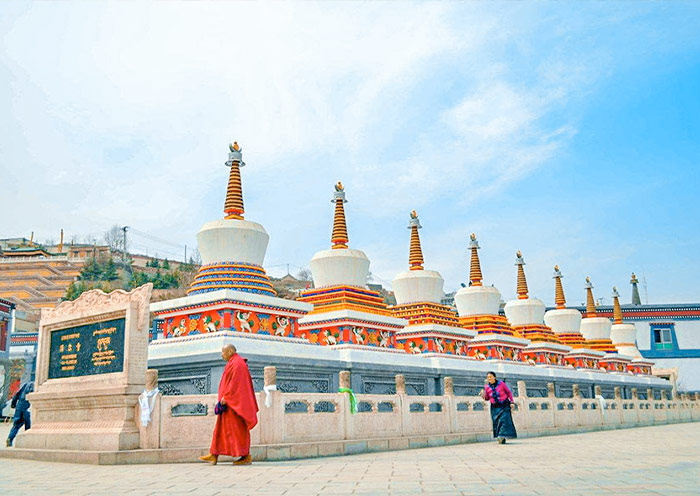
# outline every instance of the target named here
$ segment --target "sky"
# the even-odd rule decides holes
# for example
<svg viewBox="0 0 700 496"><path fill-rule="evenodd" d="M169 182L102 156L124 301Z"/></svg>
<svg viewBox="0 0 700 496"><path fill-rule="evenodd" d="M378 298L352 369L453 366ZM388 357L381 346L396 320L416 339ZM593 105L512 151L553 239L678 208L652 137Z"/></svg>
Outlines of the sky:
<svg viewBox="0 0 700 496"><path fill-rule="evenodd" d="M426 269L440 270L448 293L468 279L467 236L477 233L485 283L497 286L506 300L515 298L515 252L522 250L531 295L553 304L552 266L560 265L569 304L584 302L584 278L590 275L596 296L609 305L613 285L628 303L632 271L645 282L641 299L650 303L700 302L700 172L700 2L469 2L431 3L39 2L4 2L0 7L0 237L34 236L39 240L57 240L62 227L68 239L98 238L113 225L131 225L133 251L177 258L196 245L196 233L204 222L222 217L228 169L224 166L230 141L239 141L246 164L242 172L246 219L262 223L271 237L264 265L272 276L298 272L317 251L330 247L333 184L340 179L346 187L350 246L367 252L375 280L389 287L394 275L408 268L409 211L418 210Z"/></svg>

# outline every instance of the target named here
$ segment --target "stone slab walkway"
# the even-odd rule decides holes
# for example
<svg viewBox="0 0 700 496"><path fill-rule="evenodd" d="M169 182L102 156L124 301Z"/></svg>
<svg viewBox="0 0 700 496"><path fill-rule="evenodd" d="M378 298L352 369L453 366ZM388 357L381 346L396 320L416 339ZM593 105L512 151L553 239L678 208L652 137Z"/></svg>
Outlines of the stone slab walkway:
<svg viewBox="0 0 700 496"><path fill-rule="evenodd" d="M504 446L488 443L293 461L257 463L246 467L234 467L228 463L215 466L197 464L113 466L96 466L0 459L0 492L3 496L34 494L113 495L117 494L140 495L262 495L405 494L533 495L542 494L592 495L609 494L697 494L700 487L700 422L517 440Z"/></svg>

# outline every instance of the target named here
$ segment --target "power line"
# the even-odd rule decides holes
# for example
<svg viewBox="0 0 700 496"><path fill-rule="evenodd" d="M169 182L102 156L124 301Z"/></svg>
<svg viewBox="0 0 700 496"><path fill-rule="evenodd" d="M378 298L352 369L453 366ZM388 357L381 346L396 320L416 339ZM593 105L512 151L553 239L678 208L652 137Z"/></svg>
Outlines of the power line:
<svg viewBox="0 0 700 496"><path fill-rule="evenodd" d="M182 249L186 246L183 244L178 244L158 237L131 227L131 232L138 235L138 236L142 237L173 247L180 249Z"/></svg>

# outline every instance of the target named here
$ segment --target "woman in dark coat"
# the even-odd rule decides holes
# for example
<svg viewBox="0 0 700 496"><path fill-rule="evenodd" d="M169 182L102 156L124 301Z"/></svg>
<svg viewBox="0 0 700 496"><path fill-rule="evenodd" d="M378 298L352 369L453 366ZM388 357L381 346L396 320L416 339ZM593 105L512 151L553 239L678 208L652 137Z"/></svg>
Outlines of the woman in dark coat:
<svg viewBox="0 0 700 496"><path fill-rule="evenodd" d="M498 380L494 372L488 372L483 395L483 398L491 403L491 414L493 429L493 436L497 439L499 444L505 444L507 438L516 438L517 434L511 415L511 410L514 406L512 393L503 381Z"/></svg>

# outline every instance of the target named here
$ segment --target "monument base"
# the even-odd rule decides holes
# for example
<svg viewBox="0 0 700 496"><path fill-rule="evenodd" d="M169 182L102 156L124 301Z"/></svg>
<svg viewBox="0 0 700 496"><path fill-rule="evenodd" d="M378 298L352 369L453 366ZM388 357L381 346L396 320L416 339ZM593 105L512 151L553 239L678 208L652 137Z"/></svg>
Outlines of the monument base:
<svg viewBox="0 0 700 496"><path fill-rule="evenodd" d="M32 409L35 414L32 428L17 437L15 444L17 448L83 450L88 451L119 451L139 448L140 436L135 414L139 394L144 387L129 386L109 388L97 391L35 393L32 397Z"/></svg>

